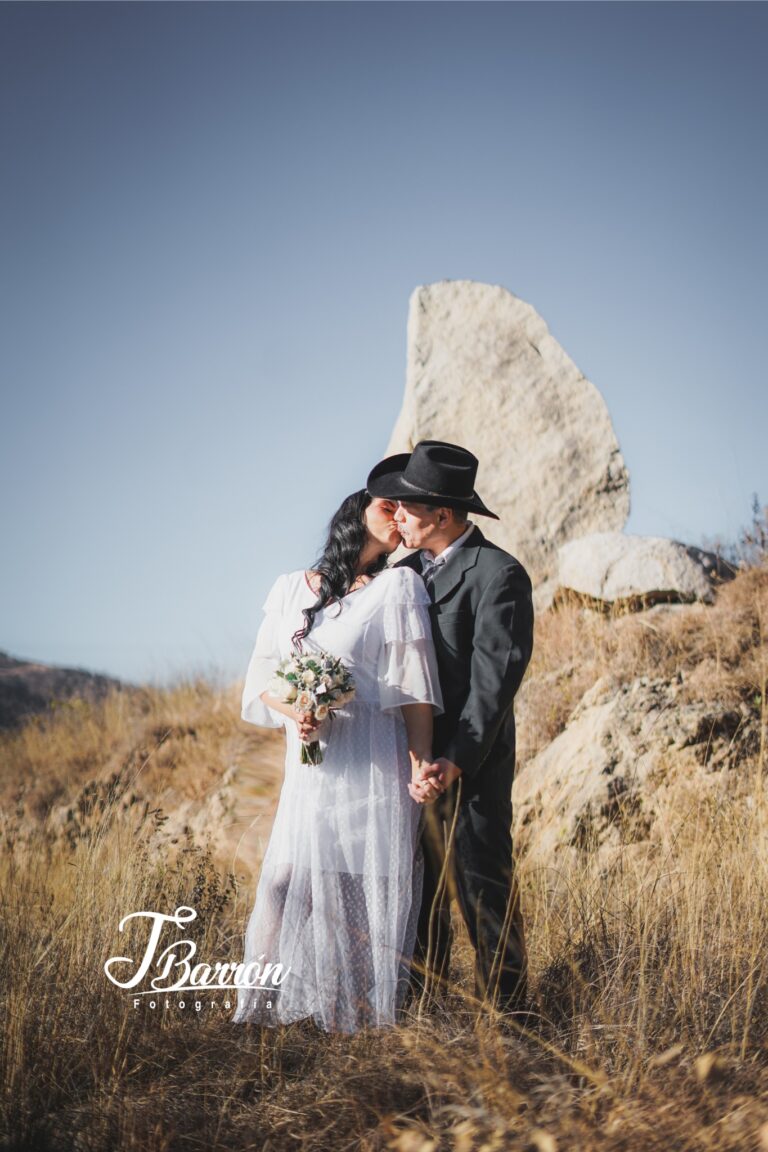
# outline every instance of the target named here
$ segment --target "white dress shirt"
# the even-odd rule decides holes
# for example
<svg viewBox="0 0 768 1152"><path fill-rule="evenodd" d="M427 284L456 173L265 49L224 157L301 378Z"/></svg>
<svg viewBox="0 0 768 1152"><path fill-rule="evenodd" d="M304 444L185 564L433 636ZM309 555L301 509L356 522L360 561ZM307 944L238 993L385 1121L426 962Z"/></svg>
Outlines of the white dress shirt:
<svg viewBox="0 0 768 1152"><path fill-rule="evenodd" d="M434 576L437 569L445 564L450 558L462 545L476 526L470 520L465 531L437 555L428 549L422 549L420 555L423 577Z"/></svg>

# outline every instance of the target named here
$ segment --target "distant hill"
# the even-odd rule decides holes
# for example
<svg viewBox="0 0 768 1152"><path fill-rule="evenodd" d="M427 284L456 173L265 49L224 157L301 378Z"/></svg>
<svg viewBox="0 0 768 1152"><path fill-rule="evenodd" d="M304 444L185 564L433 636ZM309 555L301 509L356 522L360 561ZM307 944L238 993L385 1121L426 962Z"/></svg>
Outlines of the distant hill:
<svg viewBox="0 0 768 1152"><path fill-rule="evenodd" d="M9 729L15 727L31 716L46 711L52 702L77 697L94 700L103 697L111 688L128 686L118 679L77 668L59 667L13 658L6 652L0 651L0 729Z"/></svg>

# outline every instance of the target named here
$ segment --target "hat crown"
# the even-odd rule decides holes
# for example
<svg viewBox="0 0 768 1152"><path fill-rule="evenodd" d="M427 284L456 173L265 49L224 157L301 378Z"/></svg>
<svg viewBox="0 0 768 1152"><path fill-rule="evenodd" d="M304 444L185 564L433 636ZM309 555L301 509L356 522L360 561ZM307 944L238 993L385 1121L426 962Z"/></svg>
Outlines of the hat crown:
<svg viewBox="0 0 768 1152"><path fill-rule="evenodd" d="M471 452L457 445L439 441L425 440L416 444L401 477L405 484L430 495L469 500L473 497L478 460Z"/></svg>
<svg viewBox="0 0 768 1152"><path fill-rule="evenodd" d="M425 503L430 505L452 507L498 519L497 515L488 509L474 489L479 459L462 446L435 440L423 440L418 442L410 453L399 453L388 457L378 463L369 474L366 487L371 496L404 502Z"/></svg>

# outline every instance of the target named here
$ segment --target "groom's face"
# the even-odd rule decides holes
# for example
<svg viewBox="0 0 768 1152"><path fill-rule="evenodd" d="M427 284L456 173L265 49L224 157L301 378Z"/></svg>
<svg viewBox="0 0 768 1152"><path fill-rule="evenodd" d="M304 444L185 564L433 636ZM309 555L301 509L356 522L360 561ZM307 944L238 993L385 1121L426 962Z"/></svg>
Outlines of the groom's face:
<svg viewBox="0 0 768 1152"><path fill-rule="evenodd" d="M394 517L405 546L412 549L425 548L429 549L442 530L439 520L440 509L427 505L399 501Z"/></svg>

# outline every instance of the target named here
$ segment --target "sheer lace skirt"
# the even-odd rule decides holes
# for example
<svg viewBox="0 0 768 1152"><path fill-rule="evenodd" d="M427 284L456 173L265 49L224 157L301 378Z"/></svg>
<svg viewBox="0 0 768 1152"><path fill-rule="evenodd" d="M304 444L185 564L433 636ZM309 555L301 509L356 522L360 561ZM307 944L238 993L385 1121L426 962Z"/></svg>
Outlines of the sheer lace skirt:
<svg viewBox="0 0 768 1152"><path fill-rule="evenodd" d="M279 987L240 988L234 1021L252 1020L264 1024L286 1023L310 1016L327 1031L352 1032L363 1026L394 1024L406 993L421 896L423 863L418 837L421 810L406 792L410 769L404 721L400 712L382 712L379 705L355 700L322 727L323 764L300 765L298 736L294 724L287 728L286 776L245 936L244 963L281 964L284 977Z"/></svg>

